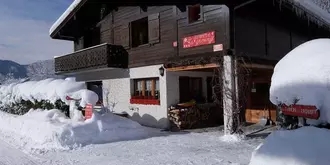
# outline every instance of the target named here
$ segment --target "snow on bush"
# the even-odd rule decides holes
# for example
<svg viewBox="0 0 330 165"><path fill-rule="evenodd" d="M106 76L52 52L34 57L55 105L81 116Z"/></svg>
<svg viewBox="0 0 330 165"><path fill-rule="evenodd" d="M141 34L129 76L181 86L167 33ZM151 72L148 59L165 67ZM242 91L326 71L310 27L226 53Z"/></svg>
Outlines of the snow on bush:
<svg viewBox="0 0 330 165"><path fill-rule="evenodd" d="M318 124L326 122L330 123L330 53L329 49L330 45L330 39L315 39L302 44L291 51L283 58L275 66L270 89L270 99L272 103L277 105L281 103L284 103L288 105L295 103L295 100L298 100L297 104L310 105L316 105L320 110L321 116L318 122L314 120L309 120L306 122Z"/></svg>
<svg viewBox="0 0 330 165"><path fill-rule="evenodd" d="M31 152L45 152L51 150L63 150L72 149L91 144L96 144L112 142L122 140L130 140L140 138L148 137L148 132L145 127L131 120L110 113L102 114L94 113L91 119L89 119L84 122L80 122L71 120L58 110L54 109L48 111L44 111L39 109L40 110L32 110L24 115L20 116L0 112L0 129L1 135L6 135L8 139L13 139L15 143Z"/></svg>
<svg viewBox="0 0 330 165"><path fill-rule="evenodd" d="M6 85L0 85L0 103L2 106L15 104L16 103L20 103L22 100L26 101L30 101L33 103L37 102L41 102L42 100L46 100L53 104L58 100L60 100L69 105L69 101L65 99L68 96L79 99L81 99L81 106L84 107L86 103L96 104L98 98L97 94L91 91L87 90L84 82L77 82L73 79L69 78L65 79L56 79L50 78L45 80L37 81L28 81L21 83L14 83Z"/></svg>
<svg viewBox="0 0 330 165"><path fill-rule="evenodd" d="M328 165L330 161L330 156L329 158L328 152L330 149L330 145L329 141L330 137L330 131L326 129L322 129L314 127L304 127L294 130L282 130L276 131L269 135L265 140L252 154L250 165L315 165Z"/></svg>

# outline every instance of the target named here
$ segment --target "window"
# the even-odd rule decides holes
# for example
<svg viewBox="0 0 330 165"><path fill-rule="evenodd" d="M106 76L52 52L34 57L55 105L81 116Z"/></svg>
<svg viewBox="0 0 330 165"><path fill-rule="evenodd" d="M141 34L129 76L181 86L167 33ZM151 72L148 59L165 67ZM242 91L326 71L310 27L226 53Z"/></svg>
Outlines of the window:
<svg viewBox="0 0 330 165"><path fill-rule="evenodd" d="M194 5L188 6L188 23L193 23L198 22L202 20L202 16L201 5L198 4Z"/></svg>
<svg viewBox="0 0 330 165"><path fill-rule="evenodd" d="M141 45L148 44L149 40L148 31L148 17L147 17L131 22L131 31L132 47L137 47Z"/></svg>
<svg viewBox="0 0 330 165"><path fill-rule="evenodd" d="M133 82L134 85L133 92L130 102L133 104L152 104L159 105L160 103L159 98L160 94L159 85L159 78L150 78L146 79L134 79Z"/></svg>
<svg viewBox="0 0 330 165"><path fill-rule="evenodd" d="M185 102L189 101L193 99L197 101L195 102L201 103L205 102L205 99L203 95L202 78L198 77L179 77L179 81L180 97L180 102Z"/></svg>

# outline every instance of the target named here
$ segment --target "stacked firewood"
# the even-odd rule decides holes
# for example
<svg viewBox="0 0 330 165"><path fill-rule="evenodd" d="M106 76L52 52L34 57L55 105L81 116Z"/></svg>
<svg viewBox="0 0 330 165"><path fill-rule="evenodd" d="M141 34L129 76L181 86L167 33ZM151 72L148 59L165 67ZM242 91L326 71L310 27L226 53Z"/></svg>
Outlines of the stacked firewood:
<svg viewBox="0 0 330 165"><path fill-rule="evenodd" d="M196 106L193 106L189 107L170 107L168 110L168 117L172 125L173 126L177 127L179 129L187 129L198 128L201 123L202 125L202 122L208 120L210 113L208 109L201 109Z"/></svg>

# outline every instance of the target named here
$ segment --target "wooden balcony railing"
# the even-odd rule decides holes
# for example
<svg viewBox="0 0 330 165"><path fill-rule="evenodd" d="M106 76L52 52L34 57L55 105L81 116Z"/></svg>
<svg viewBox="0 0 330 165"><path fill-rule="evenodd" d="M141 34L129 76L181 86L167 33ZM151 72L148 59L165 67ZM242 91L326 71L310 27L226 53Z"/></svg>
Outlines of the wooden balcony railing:
<svg viewBox="0 0 330 165"><path fill-rule="evenodd" d="M99 45L80 50L73 53L55 58L55 73L58 74L83 71L88 70L106 68L128 68L128 52L121 46L115 45L111 45L106 43Z"/></svg>

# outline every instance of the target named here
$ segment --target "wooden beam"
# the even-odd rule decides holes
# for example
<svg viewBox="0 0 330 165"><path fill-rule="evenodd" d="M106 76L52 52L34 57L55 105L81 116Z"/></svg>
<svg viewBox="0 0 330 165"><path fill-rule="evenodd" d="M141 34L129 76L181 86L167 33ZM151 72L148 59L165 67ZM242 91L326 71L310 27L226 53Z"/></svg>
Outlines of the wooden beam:
<svg viewBox="0 0 330 165"><path fill-rule="evenodd" d="M193 70L204 69L211 68L215 68L219 67L219 65L214 63L210 63L212 64L198 65L194 65L184 66L169 68L165 69L168 71L184 71Z"/></svg>
<svg viewBox="0 0 330 165"><path fill-rule="evenodd" d="M270 65L258 64L240 64L244 67L250 68L265 69L274 69L274 66Z"/></svg>
<svg viewBox="0 0 330 165"><path fill-rule="evenodd" d="M156 79L152 79L152 83L151 86L152 84L151 89L151 91L152 89L151 94L154 98L155 96L156 82Z"/></svg>

